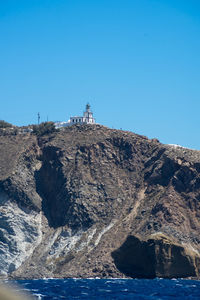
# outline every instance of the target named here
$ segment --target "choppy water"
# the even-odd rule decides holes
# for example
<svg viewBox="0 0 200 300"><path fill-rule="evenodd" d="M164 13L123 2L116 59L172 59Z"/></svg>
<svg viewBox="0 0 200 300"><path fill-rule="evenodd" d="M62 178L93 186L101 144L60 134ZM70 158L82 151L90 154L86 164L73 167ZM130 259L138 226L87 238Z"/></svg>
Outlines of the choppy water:
<svg viewBox="0 0 200 300"><path fill-rule="evenodd" d="M141 300L143 299L148 300L157 299L195 300L200 299L200 281L175 279L170 280L164 279L145 280L139 279L43 279L39 280L24 280L16 281L19 285L21 290L29 290L35 297L35 299L105 299L128 299Z"/></svg>

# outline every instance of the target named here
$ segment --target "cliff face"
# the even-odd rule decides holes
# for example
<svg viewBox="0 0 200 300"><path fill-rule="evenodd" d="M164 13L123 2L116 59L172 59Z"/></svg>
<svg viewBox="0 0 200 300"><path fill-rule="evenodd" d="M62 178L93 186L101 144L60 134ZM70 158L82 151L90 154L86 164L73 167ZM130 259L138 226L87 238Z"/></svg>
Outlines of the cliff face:
<svg viewBox="0 0 200 300"><path fill-rule="evenodd" d="M177 243L160 233L156 233L144 240L140 240L134 236L128 236L126 240L121 247L113 252L112 256L117 267L122 273L130 277L144 278L167 277L169 278L174 277L186 277L199 275L200 259L199 254L195 250Z"/></svg>
<svg viewBox="0 0 200 300"><path fill-rule="evenodd" d="M200 226L199 218L200 212L200 152L179 147L163 145L156 140L151 140L133 133L109 129L99 125L75 125L61 131L38 139L33 135L0 136L0 272L15 277L121 277L125 276L153 278L157 276L166 277L180 277L199 276Z"/></svg>

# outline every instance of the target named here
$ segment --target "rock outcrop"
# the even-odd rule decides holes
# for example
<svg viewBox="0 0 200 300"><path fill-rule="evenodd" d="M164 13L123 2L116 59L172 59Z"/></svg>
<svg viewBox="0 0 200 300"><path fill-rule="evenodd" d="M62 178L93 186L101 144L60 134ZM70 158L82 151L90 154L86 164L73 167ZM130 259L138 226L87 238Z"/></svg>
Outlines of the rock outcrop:
<svg viewBox="0 0 200 300"><path fill-rule="evenodd" d="M183 148L160 144L156 139L151 140L133 133L111 129L98 125L75 125L42 137L37 137L30 133L17 135L0 135L0 274L16 278L61 277L140 277L144 278L165 277L199 277L200 266L199 262L200 240L200 152Z"/></svg>
<svg viewBox="0 0 200 300"><path fill-rule="evenodd" d="M160 277L167 278L196 276L199 275L200 260L200 256L198 252L191 248L178 244L169 238L162 234L156 233L149 237L145 240L141 240L134 236L128 236L126 240L121 247L113 252L112 254L115 264L120 271L130 277L145 278L151 278Z"/></svg>

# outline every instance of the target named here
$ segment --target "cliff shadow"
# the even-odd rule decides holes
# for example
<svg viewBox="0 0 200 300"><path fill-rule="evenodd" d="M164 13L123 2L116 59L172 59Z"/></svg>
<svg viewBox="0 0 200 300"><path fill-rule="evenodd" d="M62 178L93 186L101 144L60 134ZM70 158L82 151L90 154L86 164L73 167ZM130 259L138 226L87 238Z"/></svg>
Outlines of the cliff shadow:
<svg viewBox="0 0 200 300"><path fill-rule="evenodd" d="M41 159L42 163L42 167L37 171L35 173L36 190L42 199L42 209L49 223L49 226L55 228L66 225L67 221L66 220L66 213L69 208L70 196L66 188L65 189L66 183L66 179L62 171L62 165L59 159L57 151L59 150L55 147L51 147L49 146L43 149L43 153Z"/></svg>
<svg viewBox="0 0 200 300"><path fill-rule="evenodd" d="M62 153L58 147L52 146L48 146L43 149L43 153L41 157L42 167L37 171L35 173L36 190L42 199L42 209L48 221L50 227L56 228L62 226L68 225L71 229L77 230L81 228L84 229L90 227L93 222L88 214L87 210L78 199L79 190L74 190L73 176L73 172L69 177L63 171L63 165L61 161Z"/></svg>
<svg viewBox="0 0 200 300"><path fill-rule="evenodd" d="M156 278L155 269L155 257L153 249L150 246L148 250L146 245L140 241L137 237L133 236L128 236L126 240L119 249L115 250L111 254L114 260L116 266L119 271L129 277L136 278Z"/></svg>

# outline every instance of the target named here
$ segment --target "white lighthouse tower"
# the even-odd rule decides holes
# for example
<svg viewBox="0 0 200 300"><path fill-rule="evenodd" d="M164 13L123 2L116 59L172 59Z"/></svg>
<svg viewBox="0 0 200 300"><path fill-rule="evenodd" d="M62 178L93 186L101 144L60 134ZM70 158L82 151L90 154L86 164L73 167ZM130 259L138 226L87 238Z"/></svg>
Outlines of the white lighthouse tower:
<svg viewBox="0 0 200 300"><path fill-rule="evenodd" d="M93 114L90 109L90 105L88 102L86 106L86 111L84 113L83 118L83 122L89 124L94 124L95 122L95 118L94 120Z"/></svg>

